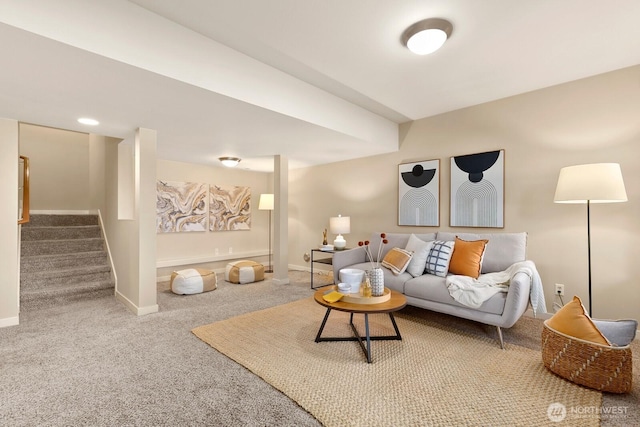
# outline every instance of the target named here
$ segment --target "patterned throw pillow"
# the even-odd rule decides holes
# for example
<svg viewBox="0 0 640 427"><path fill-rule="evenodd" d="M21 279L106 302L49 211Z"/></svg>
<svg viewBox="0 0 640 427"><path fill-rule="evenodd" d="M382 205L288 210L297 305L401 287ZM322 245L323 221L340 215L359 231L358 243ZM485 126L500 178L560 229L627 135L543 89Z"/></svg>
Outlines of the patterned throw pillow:
<svg viewBox="0 0 640 427"><path fill-rule="evenodd" d="M434 241L426 261L426 273L433 274L444 278L447 274L450 261L453 252L455 241Z"/></svg>
<svg viewBox="0 0 640 427"><path fill-rule="evenodd" d="M397 247L390 250L385 256L381 264L383 266L391 270L394 275L398 275L404 272L409 264L412 257L412 252Z"/></svg>

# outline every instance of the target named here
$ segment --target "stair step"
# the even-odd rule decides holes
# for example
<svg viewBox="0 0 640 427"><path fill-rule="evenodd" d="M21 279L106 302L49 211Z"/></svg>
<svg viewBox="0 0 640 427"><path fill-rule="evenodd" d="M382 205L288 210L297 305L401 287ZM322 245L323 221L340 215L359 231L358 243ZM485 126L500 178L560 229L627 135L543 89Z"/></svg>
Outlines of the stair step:
<svg viewBox="0 0 640 427"><path fill-rule="evenodd" d="M94 266L71 268L67 269L53 270L48 269L21 274L21 285L23 290L28 289L33 289L39 287L50 287L61 283L65 283L70 285L80 283L107 280L111 279L109 265Z"/></svg>
<svg viewBox="0 0 640 427"><path fill-rule="evenodd" d="M91 251L97 251L104 250L104 244L102 238L90 238L88 239L76 239L54 240L45 240L25 241L21 243L21 256L25 257L37 255L51 255L65 253L69 253Z"/></svg>
<svg viewBox="0 0 640 427"><path fill-rule="evenodd" d="M32 226L23 229L21 233L22 241L30 241L53 240L63 239L66 240L73 239L96 238L101 238L101 228L97 225L86 225L84 226Z"/></svg>
<svg viewBox="0 0 640 427"><path fill-rule="evenodd" d="M113 295L115 286L111 274L111 267L109 263L97 215L43 215L32 215L30 221L21 228L21 266L20 289L21 308L31 310L68 303L84 299Z"/></svg>
<svg viewBox="0 0 640 427"><path fill-rule="evenodd" d="M86 266L109 265L106 251L93 251L77 253L73 253L49 255L43 255L25 256L21 257L21 274L47 269L51 270L64 269L82 266Z"/></svg>
<svg viewBox="0 0 640 427"><path fill-rule="evenodd" d="M36 214L34 215L30 215L30 221L23 225L23 229L26 228L42 226L76 226L99 225L98 216L96 215L70 215L66 214L62 215L50 214Z"/></svg>
<svg viewBox="0 0 640 427"><path fill-rule="evenodd" d="M79 286L72 286L61 284L45 288L40 288L36 290L21 292L20 300L21 308L27 310L34 310L63 304L67 304L75 301L111 295L114 295L114 283L110 280L103 280L92 282L86 282Z"/></svg>

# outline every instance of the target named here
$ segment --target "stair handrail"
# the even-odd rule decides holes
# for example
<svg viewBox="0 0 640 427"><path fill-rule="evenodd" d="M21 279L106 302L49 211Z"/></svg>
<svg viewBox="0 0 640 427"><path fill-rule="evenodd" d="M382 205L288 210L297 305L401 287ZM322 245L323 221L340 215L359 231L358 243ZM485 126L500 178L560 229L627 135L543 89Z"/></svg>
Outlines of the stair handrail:
<svg viewBox="0 0 640 427"><path fill-rule="evenodd" d="M22 209L21 214L18 219L18 224L24 224L29 222L30 218L30 191L29 178L30 174L29 165L29 158L25 156L19 156L19 161L21 160L23 164L23 169L22 171L23 175L22 198ZM20 186L18 190L20 192Z"/></svg>

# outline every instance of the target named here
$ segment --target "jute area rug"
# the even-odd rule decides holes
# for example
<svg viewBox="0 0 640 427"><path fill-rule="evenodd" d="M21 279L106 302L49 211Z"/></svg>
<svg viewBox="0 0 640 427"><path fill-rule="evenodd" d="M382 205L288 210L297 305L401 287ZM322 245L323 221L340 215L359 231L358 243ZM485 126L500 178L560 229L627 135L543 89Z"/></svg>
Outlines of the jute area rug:
<svg viewBox="0 0 640 427"><path fill-rule="evenodd" d="M373 363L368 364L357 342L315 342L315 337L326 310L309 298L199 327L192 331L196 336L230 358L242 365L291 398L326 426L451 426L455 425L486 426L530 426L559 425L550 419L563 415L560 408L582 408L601 407L602 393L577 386L553 375L543 367L540 352L511 344L503 351L497 342L491 339L474 336L401 312L395 313L403 341L372 341ZM333 310L322 336L351 336L347 314ZM393 335L393 330L387 314L369 315L371 335ZM598 415L579 418L567 414L561 425L598 426L600 422ZM358 331L364 331L362 315L355 315Z"/></svg>

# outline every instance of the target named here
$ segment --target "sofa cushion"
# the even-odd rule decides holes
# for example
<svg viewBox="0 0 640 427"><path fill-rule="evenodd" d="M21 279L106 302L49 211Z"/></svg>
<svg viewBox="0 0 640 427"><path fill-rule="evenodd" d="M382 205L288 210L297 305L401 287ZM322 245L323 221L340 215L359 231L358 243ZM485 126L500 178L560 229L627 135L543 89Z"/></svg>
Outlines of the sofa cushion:
<svg viewBox="0 0 640 427"><path fill-rule="evenodd" d="M547 321L547 325L556 331L572 337L578 338L587 341L605 345L612 345L595 325L586 311L579 297L574 296L572 300L565 305L559 310Z"/></svg>
<svg viewBox="0 0 640 427"><path fill-rule="evenodd" d="M477 279L480 274L483 255L488 241L487 239L471 241L462 240L456 236L454 249L449 266L449 272L453 274L468 276Z"/></svg>
<svg viewBox="0 0 640 427"><path fill-rule="evenodd" d="M404 285L405 296L463 308L467 310L471 310L498 315L503 313L507 297L507 293L498 293L485 302L478 308L474 309L459 303L452 298L446 286L446 278L435 276L430 274L427 274L408 280Z"/></svg>
<svg viewBox="0 0 640 427"><path fill-rule="evenodd" d="M403 249L395 247L390 250L385 256L381 264L382 266L387 268L391 270L394 275L398 275L404 272L409 264L412 258L413 252Z"/></svg>
<svg viewBox="0 0 640 427"><path fill-rule="evenodd" d="M443 241L435 240L427 257L426 266L426 273L433 274L441 277L445 277L448 271L450 261L454 248L454 241Z"/></svg>
<svg viewBox="0 0 640 427"><path fill-rule="evenodd" d="M414 277L417 277L425 273L426 261L434 241L427 242L419 238L415 234L411 234L405 249L413 252L413 256L408 265L406 271Z"/></svg>
<svg viewBox="0 0 640 427"><path fill-rule="evenodd" d="M467 241L487 239L489 242L486 246L482 266L482 273L496 272L503 271L515 263L526 260L526 250L527 232L515 233L483 233L485 234L465 233L437 232L437 240L454 240L456 236Z"/></svg>

